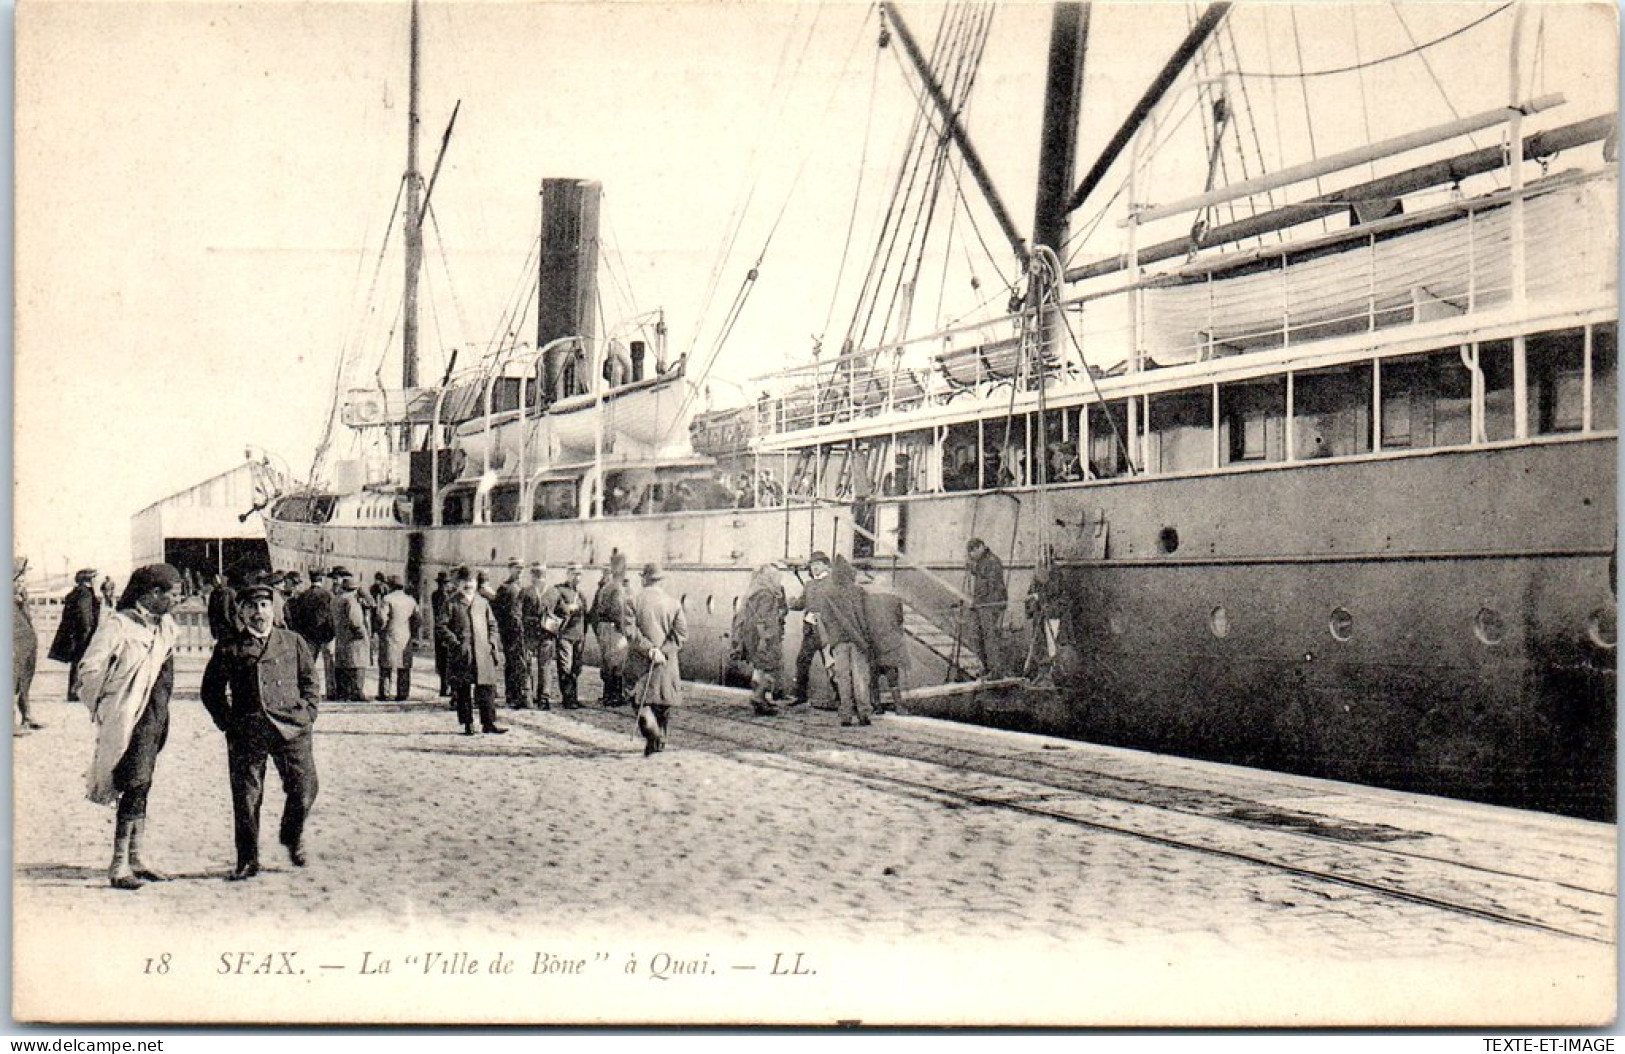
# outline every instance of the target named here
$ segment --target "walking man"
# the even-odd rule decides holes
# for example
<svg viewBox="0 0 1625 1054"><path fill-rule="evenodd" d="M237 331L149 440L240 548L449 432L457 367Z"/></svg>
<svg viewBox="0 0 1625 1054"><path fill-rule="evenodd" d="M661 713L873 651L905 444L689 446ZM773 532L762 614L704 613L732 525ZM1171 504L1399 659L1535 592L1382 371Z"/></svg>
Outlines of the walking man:
<svg viewBox="0 0 1625 1054"><path fill-rule="evenodd" d="M1007 606L1007 591L1003 564L980 538L971 538L967 544L967 572L971 581L971 623L969 628L971 641L984 667L984 678L990 679L1002 676L1002 658L1001 625Z"/></svg>
<svg viewBox="0 0 1625 1054"><path fill-rule="evenodd" d="M557 622L553 643L555 665L563 709L580 708L578 685L585 634L585 603L579 590L582 568L577 564L571 564L566 569L564 581L551 587L542 597L543 622L544 630L549 623L549 616Z"/></svg>
<svg viewBox="0 0 1625 1054"><path fill-rule="evenodd" d="M97 570L83 569L76 573L74 587L64 596L60 621L48 654L49 659L70 664L67 697L70 702L80 700L80 668L82 659L98 626L99 618L99 605L95 589Z"/></svg>
<svg viewBox="0 0 1625 1054"><path fill-rule="evenodd" d="M87 797L99 804L116 806L116 829L109 881L115 889L135 890L150 881L161 881L169 877L142 861L148 799L158 755L167 740L170 698L174 680L173 652L178 631L170 609L182 598L182 581L179 572L167 563L141 567L132 574L115 612L102 621L80 661L81 696L97 729L95 751L87 777Z"/></svg>
<svg viewBox="0 0 1625 1054"><path fill-rule="evenodd" d="M318 697L314 657L302 636L274 625L274 588L264 584L247 587L235 597L241 629L217 644L204 673L201 691L203 705L226 738L235 832L236 864L230 879L247 880L259 873L259 825L267 757L274 761L286 796L278 838L296 867L305 867L309 859L303 842L304 825L317 795L318 784L312 730L317 717Z"/></svg>
<svg viewBox="0 0 1625 1054"><path fill-rule="evenodd" d="M629 631L629 672L637 677L635 700L638 707L638 727L646 738L645 757L664 750L669 728L669 710L682 701L679 655L687 635L686 619L680 603L658 586L664 575L657 564L645 565L642 575L643 588L633 602L633 616Z"/></svg>
<svg viewBox="0 0 1625 1054"><path fill-rule="evenodd" d="M473 736L473 712L477 706L483 733L502 734L508 730L496 724L495 707L496 678L503 667L503 654L497 623L488 601L478 593L475 573L467 567L459 567L455 575L456 590L446 603L444 617L436 632L445 645L447 654L447 674L464 736Z"/></svg>

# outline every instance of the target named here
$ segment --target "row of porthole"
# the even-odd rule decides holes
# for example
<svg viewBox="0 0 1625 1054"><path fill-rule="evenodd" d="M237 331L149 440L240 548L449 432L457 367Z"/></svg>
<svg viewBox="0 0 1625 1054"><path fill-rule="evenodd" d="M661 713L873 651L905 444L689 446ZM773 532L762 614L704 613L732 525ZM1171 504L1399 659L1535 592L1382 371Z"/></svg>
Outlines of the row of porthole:
<svg viewBox="0 0 1625 1054"><path fill-rule="evenodd" d="M1609 608L1598 608L1591 613L1586 624L1587 637L1598 647L1613 650L1617 645L1617 614ZM1483 607L1477 612L1472 622L1473 633L1482 644L1493 647L1505 639L1507 631L1505 617L1493 608ZM1355 622L1353 614L1345 607L1337 607L1329 614L1328 631L1337 642L1349 642L1354 638ZM1221 604L1211 610L1209 618L1210 633L1220 639L1230 636L1231 624L1227 609ZM1121 636L1127 628L1121 616L1114 613L1108 617L1108 628L1113 635Z"/></svg>

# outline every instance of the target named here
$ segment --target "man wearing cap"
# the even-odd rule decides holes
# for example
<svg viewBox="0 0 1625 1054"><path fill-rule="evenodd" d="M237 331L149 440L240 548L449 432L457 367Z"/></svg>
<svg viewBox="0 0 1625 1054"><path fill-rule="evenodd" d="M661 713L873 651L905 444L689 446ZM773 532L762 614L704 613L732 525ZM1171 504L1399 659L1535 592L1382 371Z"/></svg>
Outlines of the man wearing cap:
<svg viewBox="0 0 1625 1054"><path fill-rule="evenodd" d="M326 698L333 699L337 695L333 664L332 642L334 638L333 607L333 596L327 587L327 576L325 570L317 568L310 571L311 586L289 600L285 612L289 628L304 638L313 655L319 658L318 673Z"/></svg>
<svg viewBox="0 0 1625 1054"><path fill-rule="evenodd" d="M437 636L444 642L447 654L447 675L464 735L473 736L473 714L477 706L483 733L503 734L508 730L495 724L495 688L498 671L504 667L499 629L488 601L479 595L475 573L469 567L459 567L455 574L455 592L447 599L442 620L436 628Z"/></svg>
<svg viewBox="0 0 1625 1054"><path fill-rule="evenodd" d="M809 558L808 571L811 581L805 584L802 596L788 602L789 610L803 610L801 641L796 660L794 691L787 705L794 706L809 702L809 688L812 662L822 654L822 643L817 632L818 614L807 606L807 591L814 582L826 579L831 572L831 564L828 556L822 551L814 551ZM832 706L820 709L836 709Z"/></svg>
<svg viewBox="0 0 1625 1054"><path fill-rule="evenodd" d="M582 652L585 634L585 603L579 591L582 568L577 564L569 564L563 581L551 587L543 594L541 602L544 618L550 616L558 622L553 634L553 655L563 709L581 708L578 697L578 683L582 662Z"/></svg>
<svg viewBox="0 0 1625 1054"><path fill-rule="evenodd" d="M433 626L438 627L443 619L445 605L449 597L448 575L445 571L437 572L435 587L430 596L431 613ZM437 633L431 633L433 640L435 667L439 681L438 696L449 696L450 691L446 676L446 653L444 644Z"/></svg>
<svg viewBox="0 0 1625 1054"><path fill-rule="evenodd" d="M405 591L404 583L397 575L387 578L388 590L380 602L379 669L379 699L408 700L410 693L412 649L420 628L417 601Z"/></svg>
<svg viewBox="0 0 1625 1054"><path fill-rule="evenodd" d="M95 592L96 570L87 568L76 572L74 587L63 597L61 617L48 656L51 660L66 663L70 666L67 696L68 701L76 701L81 697L79 693L81 660L98 626L100 606Z"/></svg>
<svg viewBox="0 0 1625 1054"><path fill-rule="evenodd" d="M602 575L591 605L589 619L596 635L599 651L599 666L602 685L602 704L607 707L622 706L627 702L625 673L628 653L628 633L632 616L631 607L623 581L627 571L625 555L617 550L611 553L609 565Z"/></svg>
<svg viewBox="0 0 1625 1054"><path fill-rule="evenodd" d="M984 678L995 678L1002 675L1002 645L1000 625L1006 612L1008 598L1003 564L981 538L971 538L967 544L967 574L971 583L971 618L969 628L970 641L984 665Z"/></svg>
<svg viewBox="0 0 1625 1054"><path fill-rule="evenodd" d="M206 603L207 616L212 638L217 641L231 632L234 626L235 614L234 595L235 597L236 576L235 571L230 579L219 573L215 574L212 587Z"/></svg>
<svg viewBox="0 0 1625 1054"><path fill-rule="evenodd" d="M523 567L518 559L510 559L507 564L507 575L490 601L490 605L497 622L505 659L504 672L505 699L510 708L525 708L529 701L530 695L523 638L520 579Z"/></svg>
<svg viewBox="0 0 1625 1054"><path fill-rule="evenodd" d="M533 706L538 709L551 709L551 698L557 695L553 634L547 631L544 617L543 596L548 591L545 585L546 567L540 563L533 563L529 570L529 583L520 591L519 602L522 641L527 682L531 695L522 704L527 707Z"/></svg>
<svg viewBox="0 0 1625 1054"><path fill-rule="evenodd" d="M97 729L94 756L87 775L87 797L99 804L117 806L113 859L109 869L109 884L120 889L139 889L146 881L160 881L168 877L141 860L148 801L158 755L167 740L170 698L174 680L173 652L178 633L171 609L182 597L181 574L167 563L143 566L132 574L115 612L102 621L80 661L82 698Z"/></svg>
<svg viewBox="0 0 1625 1054"><path fill-rule="evenodd" d="M314 657L302 636L273 624L275 588L262 584L246 588L235 597L240 629L217 644L202 677L201 700L216 725L225 734L233 805L236 859L232 880L247 880L259 873L259 824L267 758L273 759L285 792L279 837L296 868L308 864L302 831L318 790L312 731L319 705Z"/></svg>
<svg viewBox="0 0 1625 1054"><path fill-rule="evenodd" d="M337 686L337 699L348 701L366 701L362 684L363 671L370 665L369 617L357 591L356 580L347 568L338 567L333 570L336 587L333 605L335 679Z"/></svg>
<svg viewBox="0 0 1625 1054"><path fill-rule="evenodd" d="M679 655L687 636L686 617L680 604L658 585L664 576L658 565L650 563L644 567L641 575L643 587L632 604L632 618L629 628L629 676L637 678L633 696L639 708L638 725L646 740L645 757L664 750L669 727L669 708L681 703L681 677Z"/></svg>

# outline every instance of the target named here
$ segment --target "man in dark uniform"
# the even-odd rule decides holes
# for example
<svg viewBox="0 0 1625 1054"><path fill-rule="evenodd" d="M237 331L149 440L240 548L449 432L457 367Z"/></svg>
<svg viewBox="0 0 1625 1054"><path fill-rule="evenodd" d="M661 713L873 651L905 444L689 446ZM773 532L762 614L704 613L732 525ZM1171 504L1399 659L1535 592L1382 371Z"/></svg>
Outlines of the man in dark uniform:
<svg viewBox="0 0 1625 1054"><path fill-rule="evenodd" d="M1003 652L1000 627L1006 611L1008 601L1004 565L980 538L971 538L967 544L967 573L970 579L972 609L969 630L971 641L984 666L984 679L1002 677L1002 658Z"/></svg>
<svg viewBox="0 0 1625 1054"><path fill-rule="evenodd" d="M206 604L208 622L212 638L217 641L228 635L232 631L235 614L234 596L235 590L226 577L217 573Z"/></svg>
<svg viewBox="0 0 1625 1054"><path fill-rule="evenodd" d="M302 839L304 824L318 792L312 730L319 710L314 657L301 635L273 626L273 589L263 584L245 588L236 599L241 629L217 644L203 675L201 699L217 727L226 735L237 857L232 880L250 879L259 872L258 833L267 756L274 761L286 794L279 837L295 866L304 867L308 860Z"/></svg>
<svg viewBox="0 0 1625 1054"><path fill-rule="evenodd" d="M96 630L99 619L99 607L95 587L97 571L93 569L82 569L75 574L75 586L64 597L61 618L48 655L51 660L70 664L67 700L76 702L79 698L80 662Z"/></svg>
<svg viewBox="0 0 1625 1054"><path fill-rule="evenodd" d="M818 614L808 609L805 589L815 582L827 578L831 572L830 558L823 551L814 551L809 558L808 569L810 581L805 585L803 595L789 602L789 609L803 611L802 637L795 664L795 686L788 706L803 705L809 701L809 686L813 660L821 655L822 645L817 629ZM834 705L821 709L837 709Z"/></svg>
<svg viewBox="0 0 1625 1054"><path fill-rule="evenodd" d="M520 581L522 566L518 559L510 559L507 564L507 577L497 589L490 605L496 618L505 660L504 673L505 697L508 707L516 709L525 708L531 700L523 644L522 607Z"/></svg>
<svg viewBox="0 0 1625 1054"><path fill-rule="evenodd" d="M334 638L333 610L333 595L327 587L327 575L324 569L314 569L310 572L311 586L288 601L285 610L288 627L305 639L314 657L319 657L328 698L334 698L331 644Z"/></svg>
<svg viewBox="0 0 1625 1054"><path fill-rule="evenodd" d="M438 626L443 618L445 605L449 593L447 572L441 571L436 575L436 585L430 596L430 601L433 625ZM438 696L449 696L450 692L446 677L446 653L445 646L437 633L433 633L435 666L439 680Z"/></svg>
<svg viewBox="0 0 1625 1054"><path fill-rule="evenodd" d="M504 662L497 622L488 601L479 594L475 572L466 567L460 567L455 574L456 591L448 598L436 632L446 646L448 678L464 735L473 736L473 715L477 708L483 732L490 734L505 734L507 729L495 723L495 683Z"/></svg>

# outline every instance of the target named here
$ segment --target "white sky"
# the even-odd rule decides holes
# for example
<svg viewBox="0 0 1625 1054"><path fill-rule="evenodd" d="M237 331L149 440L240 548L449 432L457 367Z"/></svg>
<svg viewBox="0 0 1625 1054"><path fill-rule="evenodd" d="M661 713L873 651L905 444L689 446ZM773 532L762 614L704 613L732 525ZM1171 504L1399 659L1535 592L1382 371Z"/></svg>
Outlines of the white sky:
<svg viewBox="0 0 1625 1054"><path fill-rule="evenodd" d="M368 316L363 312L405 155L407 5L402 2L22 0L16 15L16 547L42 568L129 563L129 516L147 504L240 462L246 443L272 449L303 474L322 429L339 353L350 345L368 365L351 379L368 384L399 301L399 256L387 259ZM441 348L496 338L538 224L538 183L546 175L602 181L606 245L641 309L666 308L674 350L708 349L726 306L788 198L751 304L714 372L739 382L805 353L826 322L864 136L877 24L868 4L501 3L465 0L425 6L422 170L427 178L455 100L463 106L433 201L446 252L429 228L423 378L438 376ZM1000 9L970 121L971 133L1024 234L1030 226L1048 7L1011 2ZM1080 173L1186 26L1185 4L1095 5ZM1602 113L1617 95L1613 8L1595 5L1547 28L1547 78L1576 99L1548 124ZM1334 63L1326 42L1357 33L1365 58L1405 47L1386 4L1320 5L1344 21L1306 33L1306 66ZM908 86L890 52L879 60L868 185L894 163ZM1498 18L1478 60L1440 57L1445 78L1472 82L1502 102L1508 18ZM1444 4L1408 17L1420 40L1492 7ZM732 262L702 318L713 267L745 195L751 202ZM1429 87L1405 102L1410 127L1450 118ZM938 8L906 6L915 34L929 38ZM863 266L868 245L859 237L849 269ZM984 293L996 285L993 265L982 263ZM534 307L518 328L533 338ZM738 398L718 381L719 405Z"/></svg>

